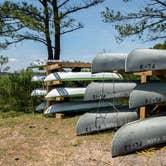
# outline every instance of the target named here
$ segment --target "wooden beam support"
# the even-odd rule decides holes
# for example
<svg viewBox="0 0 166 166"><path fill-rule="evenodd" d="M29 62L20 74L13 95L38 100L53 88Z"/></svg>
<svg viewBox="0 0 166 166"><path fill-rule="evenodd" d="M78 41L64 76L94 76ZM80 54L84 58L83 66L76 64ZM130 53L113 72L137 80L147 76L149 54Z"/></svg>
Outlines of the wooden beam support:
<svg viewBox="0 0 166 166"><path fill-rule="evenodd" d="M64 84L60 81L59 80L55 81L45 82L45 85L48 86L59 85Z"/></svg>
<svg viewBox="0 0 166 166"><path fill-rule="evenodd" d="M64 101L64 97L56 97L54 98L50 98L46 100L48 101L56 101L60 102Z"/></svg>
<svg viewBox="0 0 166 166"><path fill-rule="evenodd" d="M140 110L140 119L143 120L145 119L146 115L146 107L141 107Z"/></svg>
<svg viewBox="0 0 166 166"><path fill-rule="evenodd" d="M91 68L91 63L77 62L56 62L52 63L45 67L45 69L50 71L53 70L63 68Z"/></svg>
<svg viewBox="0 0 166 166"><path fill-rule="evenodd" d="M57 119L63 119L64 118L64 114L60 113L56 113L55 116Z"/></svg>

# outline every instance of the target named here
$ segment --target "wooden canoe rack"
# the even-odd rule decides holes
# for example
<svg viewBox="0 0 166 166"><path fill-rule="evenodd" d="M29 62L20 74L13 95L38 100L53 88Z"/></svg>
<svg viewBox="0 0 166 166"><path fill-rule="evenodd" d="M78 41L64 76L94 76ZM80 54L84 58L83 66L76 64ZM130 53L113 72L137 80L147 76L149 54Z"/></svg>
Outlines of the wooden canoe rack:
<svg viewBox="0 0 166 166"><path fill-rule="evenodd" d="M166 78L165 76L166 72L166 70L158 70L154 71L151 71L137 72L133 74L141 77L140 79L141 83L147 83L149 78L149 77L154 75L160 77L158 78L162 78L161 82L162 81L166 79L163 78ZM146 106L142 107L140 109L140 119L142 120L146 118L147 108ZM154 111L155 110L157 109L159 105L157 105L154 107Z"/></svg>
<svg viewBox="0 0 166 166"><path fill-rule="evenodd" d="M46 75L48 75L56 71L62 71L64 67L65 68L70 68L74 71L80 71L82 67L83 68L91 68L91 63L79 62L49 62L48 61L47 66L44 67L46 71ZM45 87L46 85L47 93L49 93L51 91L53 86L55 87L61 85L63 85L63 82L62 82L58 80L59 81L46 82ZM46 99L46 110L50 105L51 107L52 102L56 101L57 102L61 102L65 101L65 98L63 97L56 97L54 98ZM58 113L54 116L57 118L64 118L64 114Z"/></svg>

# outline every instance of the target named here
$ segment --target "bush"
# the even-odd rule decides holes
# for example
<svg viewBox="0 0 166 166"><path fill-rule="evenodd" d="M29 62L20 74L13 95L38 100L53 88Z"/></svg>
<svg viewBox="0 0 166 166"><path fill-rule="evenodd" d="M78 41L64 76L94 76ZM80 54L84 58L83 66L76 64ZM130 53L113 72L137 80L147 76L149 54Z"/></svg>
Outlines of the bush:
<svg viewBox="0 0 166 166"><path fill-rule="evenodd" d="M33 98L30 95L33 89L34 89L39 86L38 83L35 83L31 82L31 79L34 74L31 70L26 71L22 70L20 73L8 74L5 75L0 77L0 109L4 111L9 110L23 111L24 112L30 111L34 110L33 105L38 102L39 99Z"/></svg>

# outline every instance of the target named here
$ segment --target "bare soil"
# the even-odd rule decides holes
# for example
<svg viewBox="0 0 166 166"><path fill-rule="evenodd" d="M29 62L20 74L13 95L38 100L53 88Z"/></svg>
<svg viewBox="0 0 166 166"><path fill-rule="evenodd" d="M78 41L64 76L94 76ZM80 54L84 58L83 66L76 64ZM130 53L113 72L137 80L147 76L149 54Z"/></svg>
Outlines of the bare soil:
<svg viewBox="0 0 166 166"><path fill-rule="evenodd" d="M80 137L76 136L75 127L79 116L68 118L62 120L53 118L46 118L41 115L24 114L12 116L2 114L0 117L0 166L57 166L162 166L166 165L166 148L164 147L159 148L141 152L121 157L111 158L111 143L113 136L113 132L108 132Z"/></svg>

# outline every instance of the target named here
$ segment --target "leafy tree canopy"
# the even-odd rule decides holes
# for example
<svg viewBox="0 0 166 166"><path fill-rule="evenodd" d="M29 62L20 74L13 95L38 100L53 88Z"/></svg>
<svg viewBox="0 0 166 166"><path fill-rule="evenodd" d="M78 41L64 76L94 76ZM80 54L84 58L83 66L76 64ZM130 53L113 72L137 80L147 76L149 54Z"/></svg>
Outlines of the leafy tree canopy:
<svg viewBox="0 0 166 166"><path fill-rule="evenodd" d="M33 0L35 1L20 0L19 2L13 1L8 1L0 2L0 39L1 37L0 46L1 48L5 48L10 45L16 43L26 40L31 40L39 42L43 44L47 47L48 59L60 59L60 37L65 34L79 29L83 27L82 23L76 21L72 16L72 14L99 4L105 1L103 0L78 0L80 1L72 0Z"/></svg>
<svg viewBox="0 0 166 166"><path fill-rule="evenodd" d="M117 38L118 40L122 40L127 37L133 36L137 36L140 39L147 41L151 41L161 39L165 39L166 37L166 1L164 0L148 0L146 1L140 1L140 3L145 3L145 6L141 9L138 10L134 12L122 13L124 12L114 10L114 9L107 7L102 13L103 19L104 17L104 22L113 24L116 30L118 31L119 35ZM123 0L125 4L126 3L132 3L131 0Z"/></svg>

